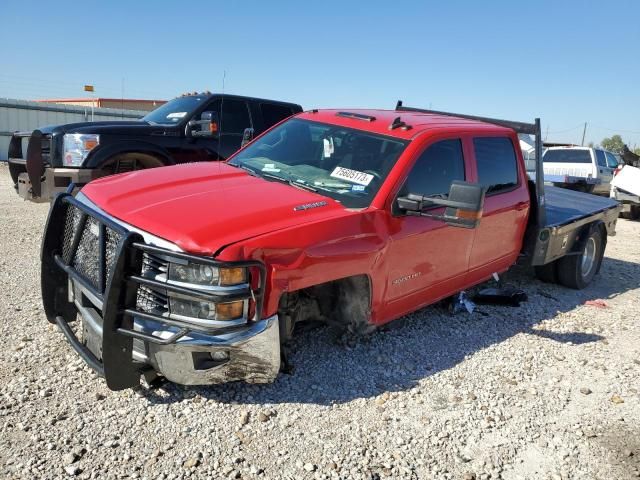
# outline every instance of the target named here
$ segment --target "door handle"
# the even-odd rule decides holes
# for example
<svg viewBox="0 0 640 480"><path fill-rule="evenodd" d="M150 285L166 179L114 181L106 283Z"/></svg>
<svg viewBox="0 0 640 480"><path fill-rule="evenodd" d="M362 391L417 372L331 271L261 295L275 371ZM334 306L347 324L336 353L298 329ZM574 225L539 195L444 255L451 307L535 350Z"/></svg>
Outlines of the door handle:
<svg viewBox="0 0 640 480"><path fill-rule="evenodd" d="M515 210L517 211L521 211L528 207L528 203L524 202L520 202L515 205Z"/></svg>

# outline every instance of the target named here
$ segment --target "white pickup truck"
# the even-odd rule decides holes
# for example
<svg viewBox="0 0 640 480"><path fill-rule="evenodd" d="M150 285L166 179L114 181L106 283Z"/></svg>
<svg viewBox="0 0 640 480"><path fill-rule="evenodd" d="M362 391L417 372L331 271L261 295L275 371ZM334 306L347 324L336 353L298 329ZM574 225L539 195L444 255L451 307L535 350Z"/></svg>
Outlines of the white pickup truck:
<svg viewBox="0 0 640 480"><path fill-rule="evenodd" d="M609 194L614 172L619 163L617 158L613 153L603 149L577 146L548 147L543 156L544 181L560 187L581 191L588 193Z"/></svg>

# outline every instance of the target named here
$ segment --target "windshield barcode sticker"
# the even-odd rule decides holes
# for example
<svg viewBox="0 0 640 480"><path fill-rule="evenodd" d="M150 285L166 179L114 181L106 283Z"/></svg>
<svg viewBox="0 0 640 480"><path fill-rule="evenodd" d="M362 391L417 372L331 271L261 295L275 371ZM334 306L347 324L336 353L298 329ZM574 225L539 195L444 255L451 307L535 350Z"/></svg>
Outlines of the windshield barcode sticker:
<svg viewBox="0 0 640 480"><path fill-rule="evenodd" d="M344 180L364 186L368 186L372 180L373 180L374 176L370 174L337 166L330 175L330 176L334 178L338 178Z"/></svg>

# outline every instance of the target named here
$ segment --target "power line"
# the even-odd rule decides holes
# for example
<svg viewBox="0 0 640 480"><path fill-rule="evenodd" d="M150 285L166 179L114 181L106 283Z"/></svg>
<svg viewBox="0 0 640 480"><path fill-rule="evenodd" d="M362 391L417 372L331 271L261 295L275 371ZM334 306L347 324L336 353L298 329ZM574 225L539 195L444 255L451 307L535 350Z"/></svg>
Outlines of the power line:
<svg viewBox="0 0 640 480"><path fill-rule="evenodd" d="M580 124L570 128L562 130L548 131L547 133L551 134L562 133L563 133L575 130L584 126L584 123L580 123Z"/></svg>
<svg viewBox="0 0 640 480"><path fill-rule="evenodd" d="M634 134L640 134L640 131L627 130L623 129L613 129L596 125L592 125L592 127L613 132L629 133Z"/></svg>

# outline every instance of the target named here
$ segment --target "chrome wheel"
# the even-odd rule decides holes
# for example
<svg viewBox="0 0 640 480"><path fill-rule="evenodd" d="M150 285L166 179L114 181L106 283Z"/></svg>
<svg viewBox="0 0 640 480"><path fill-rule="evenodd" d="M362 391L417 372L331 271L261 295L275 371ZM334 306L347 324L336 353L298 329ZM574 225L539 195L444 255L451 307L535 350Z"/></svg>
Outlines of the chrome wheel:
<svg viewBox="0 0 640 480"><path fill-rule="evenodd" d="M592 235L587 241L587 243L583 252L582 259L581 269L582 277L588 277L594 267L596 260L597 250L596 241Z"/></svg>

